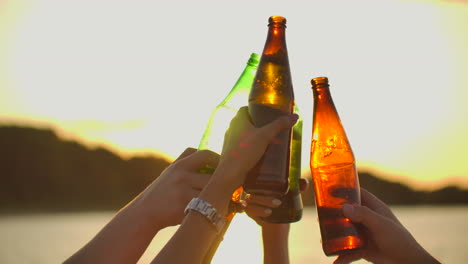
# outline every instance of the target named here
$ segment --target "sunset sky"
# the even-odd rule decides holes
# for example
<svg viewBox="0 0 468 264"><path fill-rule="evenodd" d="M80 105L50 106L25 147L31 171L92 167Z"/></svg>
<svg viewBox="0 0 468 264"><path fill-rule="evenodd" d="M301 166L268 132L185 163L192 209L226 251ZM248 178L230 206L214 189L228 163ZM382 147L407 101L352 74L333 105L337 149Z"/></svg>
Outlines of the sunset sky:
<svg viewBox="0 0 468 264"><path fill-rule="evenodd" d="M232 87L252 52L261 53L266 39L268 16L279 15L287 18L287 42L296 100L304 119L303 154L304 171L308 168L312 114L311 77L329 76L332 94L358 161L358 166L368 168L394 180L404 179L415 187L434 188L451 181L468 182L468 1L399 1L395 0L367 1L327 1L311 0L298 3L279 1L127 1L93 0L69 1L55 0L0 1L0 124L22 124L54 128L61 136L94 145L103 145L123 155L145 152L158 152L175 157L187 147L197 146L210 112Z"/></svg>

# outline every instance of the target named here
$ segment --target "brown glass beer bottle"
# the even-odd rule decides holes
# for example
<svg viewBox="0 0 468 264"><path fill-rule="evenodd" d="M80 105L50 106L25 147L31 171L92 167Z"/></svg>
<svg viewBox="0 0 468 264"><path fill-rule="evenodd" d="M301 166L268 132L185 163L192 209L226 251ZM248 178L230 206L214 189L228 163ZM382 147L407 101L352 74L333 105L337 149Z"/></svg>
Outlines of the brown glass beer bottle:
<svg viewBox="0 0 468 264"><path fill-rule="evenodd" d="M268 33L267 38L251 91L249 95L249 113L253 123L257 127L263 126L271 122L280 116L293 113L294 103L294 96L285 37L286 19L280 16L273 16L269 18ZM288 190L288 184L291 138L292 129L280 133L276 138L268 147L261 159L248 174L244 183L244 189L247 193L277 196L283 196Z"/></svg>
<svg viewBox="0 0 468 264"><path fill-rule="evenodd" d="M342 207L343 203L360 204L360 190L354 155L331 96L327 77L318 77L311 80L314 99L313 124L310 164L315 194L315 198L318 215L324 253L328 256L345 253L346 251L358 249L364 247L364 238L359 227L350 222L342 213Z"/></svg>

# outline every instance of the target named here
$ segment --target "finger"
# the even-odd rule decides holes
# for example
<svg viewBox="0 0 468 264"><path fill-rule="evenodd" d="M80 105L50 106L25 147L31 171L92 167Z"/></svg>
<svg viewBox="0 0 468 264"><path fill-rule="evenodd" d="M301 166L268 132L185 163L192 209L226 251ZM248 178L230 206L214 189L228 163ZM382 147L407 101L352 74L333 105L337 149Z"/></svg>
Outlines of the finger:
<svg viewBox="0 0 468 264"><path fill-rule="evenodd" d="M226 135L228 136L232 134L240 134L236 132L240 132L243 131L245 127L252 126L253 128L253 125L250 119L250 116L248 111L248 107L243 107L238 110L238 111L232 120L231 120L229 128L227 131L225 137Z"/></svg>
<svg viewBox="0 0 468 264"><path fill-rule="evenodd" d="M356 223L360 223L369 229L371 233L376 234L385 233L387 226L389 222L389 219L376 213L369 208L365 206L354 205L348 204L343 204L343 213L345 217L349 218L352 222Z"/></svg>
<svg viewBox="0 0 468 264"><path fill-rule="evenodd" d="M374 195L365 189L363 188L361 188L361 194L362 204L374 210L384 207L387 207L387 205L382 201Z"/></svg>
<svg viewBox="0 0 468 264"><path fill-rule="evenodd" d="M301 178L300 181L300 191L302 192L308 190L310 185L309 184L309 180L305 178Z"/></svg>
<svg viewBox="0 0 468 264"><path fill-rule="evenodd" d="M248 121L246 120L250 121L249 122L247 122L252 124L248 110L248 108L249 107L245 106L239 109L234 119L232 120L241 119Z"/></svg>
<svg viewBox="0 0 468 264"><path fill-rule="evenodd" d="M196 152L197 150L197 149L189 147L185 149L174 161L174 162L184 158Z"/></svg>
<svg viewBox="0 0 468 264"><path fill-rule="evenodd" d="M246 209L245 207L245 212L251 217L253 218L266 217L270 216L272 212L272 209L270 208L258 205L250 204L252 205L247 205Z"/></svg>
<svg viewBox="0 0 468 264"><path fill-rule="evenodd" d="M190 170L197 170L197 171L208 165L212 167L217 167L219 160L219 155L216 153L209 150L199 150L194 153L180 160L179 161L180 164Z"/></svg>
<svg viewBox="0 0 468 264"><path fill-rule="evenodd" d="M282 116L278 118L272 122L260 128L261 133L265 136L265 140L269 142L280 132L284 130L292 128L292 127L297 121L299 117L297 114L291 114L283 116Z"/></svg>
<svg viewBox="0 0 468 264"><path fill-rule="evenodd" d="M282 202L278 199L273 197L257 195L249 195L247 201L247 206L254 205L259 205L265 207L275 208L279 206Z"/></svg>
<svg viewBox="0 0 468 264"><path fill-rule="evenodd" d="M249 156L249 152L253 151L263 153L267 146L274 141L275 136L276 136L282 131L291 128L298 119L298 114L292 114L290 115L285 115L278 118L272 122L260 128L257 128L257 130L249 136L245 136L243 141L238 142L238 146L236 149L236 156Z"/></svg>
<svg viewBox="0 0 468 264"><path fill-rule="evenodd" d="M401 224L399 221L387 205L382 201L374 195L365 189L361 187L361 196L362 204L368 207L374 211L395 221L400 224Z"/></svg>

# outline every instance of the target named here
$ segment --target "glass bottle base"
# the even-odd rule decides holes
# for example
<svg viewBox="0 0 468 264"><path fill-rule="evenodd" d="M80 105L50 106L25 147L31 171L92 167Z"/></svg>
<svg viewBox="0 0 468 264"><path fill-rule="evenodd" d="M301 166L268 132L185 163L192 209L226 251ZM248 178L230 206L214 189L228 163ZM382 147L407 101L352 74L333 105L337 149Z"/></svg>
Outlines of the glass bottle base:
<svg viewBox="0 0 468 264"><path fill-rule="evenodd" d="M364 242L363 238L355 236L345 236L347 237L342 237L327 241L327 242L322 244L323 250L325 254L325 255L329 256L345 254L354 251L359 250L363 248L365 243Z"/></svg>

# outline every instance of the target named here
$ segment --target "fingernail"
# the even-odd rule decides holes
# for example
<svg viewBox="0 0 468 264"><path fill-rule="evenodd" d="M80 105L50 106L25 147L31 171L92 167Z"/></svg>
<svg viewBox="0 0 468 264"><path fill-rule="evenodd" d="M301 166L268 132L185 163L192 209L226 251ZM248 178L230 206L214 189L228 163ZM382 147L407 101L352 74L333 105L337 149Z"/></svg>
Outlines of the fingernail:
<svg viewBox="0 0 468 264"><path fill-rule="evenodd" d="M297 114L291 114L289 117L292 123L293 121L293 123L298 122L296 121L300 118L299 117Z"/></svg>
<svg viewBox="0 0 468 264"><path fill-rule="evenodd" d="M264 210L264 213L267 214L268 217L272 212L272 210L268 208Z"/></svg>
<svg viewBox="0 0 468 264"><path fill-rule="evenodd" d="M282 203L281 200L277 199L273 199L272 202L272 204L278 206Z"/></svg>
<svg viewBox="0 0 468 264"><path fill-rule="evenodd" d="M352 216L354 213L354 206L350 204L343 204L343 212L345 216Z"/></svg>

